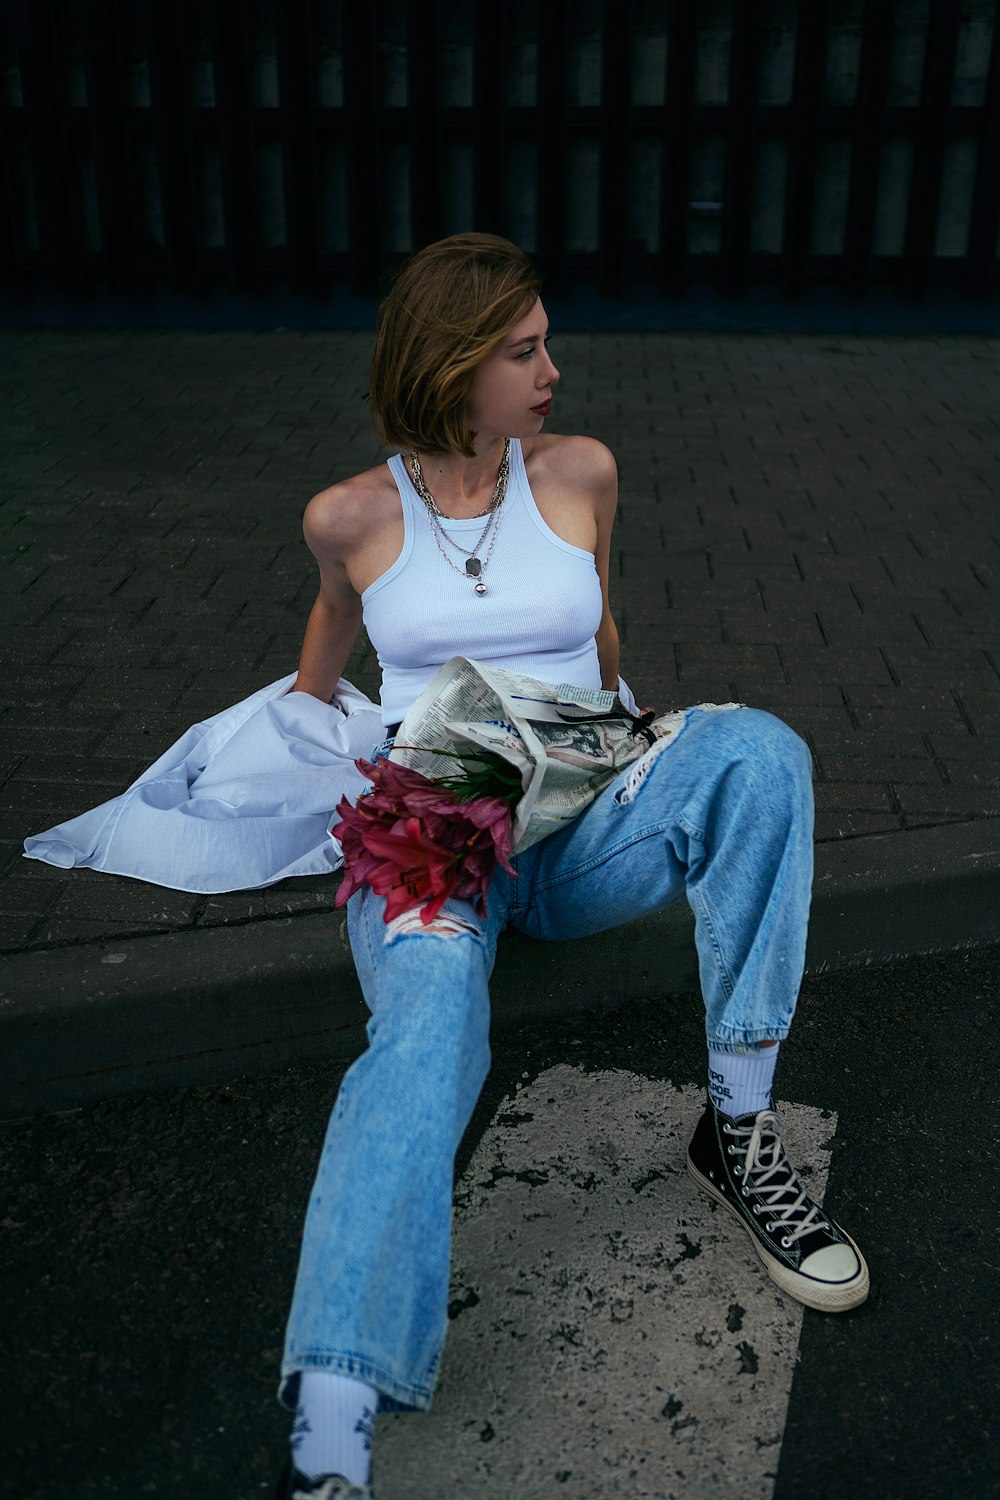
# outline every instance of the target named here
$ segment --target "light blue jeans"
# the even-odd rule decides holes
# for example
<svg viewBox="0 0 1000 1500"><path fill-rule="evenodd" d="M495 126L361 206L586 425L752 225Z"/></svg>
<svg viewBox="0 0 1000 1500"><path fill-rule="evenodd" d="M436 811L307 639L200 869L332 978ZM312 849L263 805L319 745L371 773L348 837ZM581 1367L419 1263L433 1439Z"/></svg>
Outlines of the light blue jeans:
<svg viewBox="0 0 1000 1500"><path fill-rule="evenodd" d="M626 771L573 823L516 858L517 879L498 869L489 893L487 918L477 919L469 902L448 903L451 932L404 931L383 922L384 901L366 888L350 899L348 914L353 954L371 1016L368 1047L346 1074L333 1110L307 1217L282 1369L281 1399L294 1407L297 1371L311 1366L356 1375L380 1390L382 1409L429 1406L446 1328L454 1156L490 1068L488 984L500 933L507 924L536 938L567 940L618 925L687 897L693 911L709 1044L722 1051L749 1052L763 1039L783 1039L789 1028L802 976L812 873L811 761L805 744L782 722L761 710L693 711L673 744L656 757L631 798L623 796Z"/></svg>

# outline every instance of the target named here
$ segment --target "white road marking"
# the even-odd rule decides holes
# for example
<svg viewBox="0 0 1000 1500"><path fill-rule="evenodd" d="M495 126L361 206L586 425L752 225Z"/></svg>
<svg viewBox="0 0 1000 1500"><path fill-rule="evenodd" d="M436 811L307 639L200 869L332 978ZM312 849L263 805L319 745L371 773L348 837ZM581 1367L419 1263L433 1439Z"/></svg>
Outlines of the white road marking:
<svg viewBox="0 0 1000 1500"><path fill-rule="evenodd" d="M387 1500L439 1500L444 1494L493 1500L771 1500L804 1310L771 1284L740 1227L696 1188L684 1170L687 1145L705 1095L623 1071L586 1074L563 1064L540 1075L500 1110L483 1137L457 1190L452 1294L454 1309L437 1392L430 1413L379 1417L376 1438L376 1493ZM800 1105L781 1105L790 1155L815 1197L823 1197L836 1116Z"/></svg>

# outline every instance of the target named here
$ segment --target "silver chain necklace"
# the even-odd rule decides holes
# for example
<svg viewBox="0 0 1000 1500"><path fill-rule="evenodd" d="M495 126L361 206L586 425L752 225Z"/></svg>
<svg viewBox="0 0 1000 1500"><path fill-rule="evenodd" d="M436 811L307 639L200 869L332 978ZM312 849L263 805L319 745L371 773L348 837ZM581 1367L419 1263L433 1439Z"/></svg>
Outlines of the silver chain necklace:
<svg viewBox="0 0 1000 1500"><path fill-rule="evenodd" d="M509 438L504 439L504 448L493 497L487 506L481 511L466 519L476 519L490 514L502 504L508 482L511 444ZM417 454L412 450L408 456L411 466L414 485L430 513L440 519L446 519L426 485Z"/></svg>
<svg viewBox="0 0 1000 1500"><path fill-rule="evenodd" d="M441 538L451 541L442 531L436 519L428 511L428 517L435 543L443 559L454 572L473 581L476 595L481 596L487 594L487 587L482 576L485 572L491 557L502 518L503 511L499 509L491 515L489 524L494 528L485 555L482 559L474 555L467 556L464 569L457 566L448 555L441 544Z"/></svg>
<svg viewBox="0 0 1000 1500"><path fill-rule="evenodd" d="M483 577L493 551L500 524L509 476L510 441L507 437L493 497L488 507L469 520L487 516L486 524L472 549L466 549L449 536L442 523L444 516L425 483L417 455L414 451L408 455L414 486L424 504L435 543L442 557L452 570L474 582L475 592L481 597L488 591ZM443 548L442 541L466 556L464 568L457 566ZM492 528L492 532L485 556L481 560L479 554Z"/></svg>

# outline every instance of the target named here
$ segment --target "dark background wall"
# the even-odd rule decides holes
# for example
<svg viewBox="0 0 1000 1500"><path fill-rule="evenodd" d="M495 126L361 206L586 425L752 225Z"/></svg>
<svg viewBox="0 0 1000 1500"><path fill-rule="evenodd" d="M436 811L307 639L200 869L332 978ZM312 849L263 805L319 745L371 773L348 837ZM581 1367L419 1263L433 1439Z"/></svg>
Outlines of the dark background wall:
<svg viewBox="0 0 1000 1500"><path fill-rule="evenodd" d="M0 7L1 258L8 293L24 320L48 319L56 303L65 321L108 305L136 316L192 307L226 322L236 298L263 306L291 298L325 322L351 322L401 254L440 235L472 227L508 234L536 256L551 292L687 302L703 294L800 299L827 293L907 301L944 295L984 308L1000 283L1000 32L997 0L514 0L19 0Z"/></svg>

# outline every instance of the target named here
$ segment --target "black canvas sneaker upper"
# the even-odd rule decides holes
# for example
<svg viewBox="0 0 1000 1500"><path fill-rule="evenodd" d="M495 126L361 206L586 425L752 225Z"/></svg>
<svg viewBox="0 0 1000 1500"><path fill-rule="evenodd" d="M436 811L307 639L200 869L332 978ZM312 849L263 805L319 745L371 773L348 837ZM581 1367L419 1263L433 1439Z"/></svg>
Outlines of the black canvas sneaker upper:
<svg viewBox="0 0 1000 1500"><path fill-rule="evenodd" d="M868 1267L851 1237L810 1198L785 1154L780 1119L771 1109L731 1119L709 1103L697 1127L688 1152L689 1172L700 1185L741 1220L770 1276L787 1293L810 1306L833 1312L857 1305L868 1295Z"/></svg>

